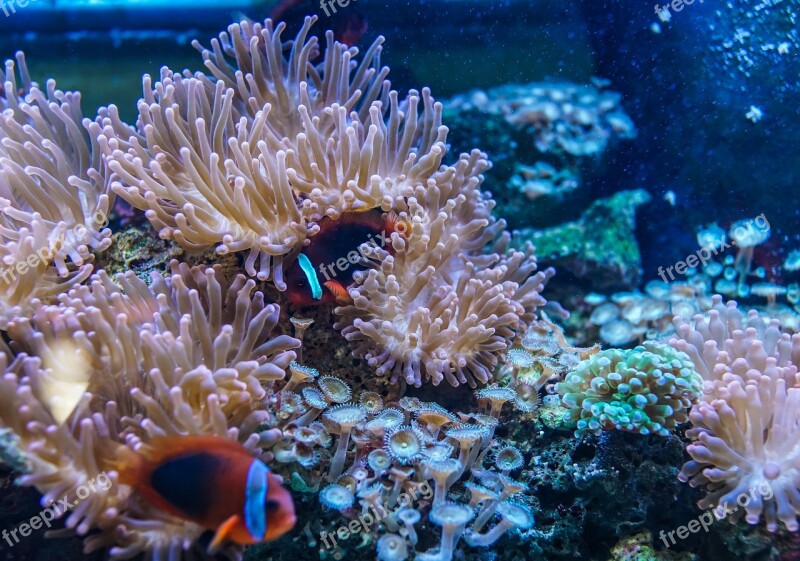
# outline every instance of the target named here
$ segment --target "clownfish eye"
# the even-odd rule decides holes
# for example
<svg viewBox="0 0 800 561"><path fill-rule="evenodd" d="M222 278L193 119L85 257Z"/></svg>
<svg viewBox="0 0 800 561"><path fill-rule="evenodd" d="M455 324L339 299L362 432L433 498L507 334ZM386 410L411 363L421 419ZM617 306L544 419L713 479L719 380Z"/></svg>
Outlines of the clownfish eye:
<svg viewBox="0 0 800 561"><path fill-rule="evenodd" d="M270 499L265 502L265 509L267 513L269 513L277 511L280 505L277 501L273 500Z"/></svg>

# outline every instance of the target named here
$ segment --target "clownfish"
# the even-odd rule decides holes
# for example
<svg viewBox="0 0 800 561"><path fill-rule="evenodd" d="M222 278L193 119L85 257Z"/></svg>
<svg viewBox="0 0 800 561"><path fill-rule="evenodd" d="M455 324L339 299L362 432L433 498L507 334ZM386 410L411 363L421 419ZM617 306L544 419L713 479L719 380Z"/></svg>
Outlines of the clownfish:
<svg viewBox="0 0 800 561"><path fill-rule="evenodd" d="M347 288L354 283L353 274L364 267L361 261L377 247L392 253L391 234L395 232L405 235L408 225L393 213L385 214L379 210L345 213L335 220L325 217L319 222L319 232L311 238L297 258L286 270L287 295L292 304L305 306L332 303L345 303L351 301Z"/></svg>
<svg viewBox="0 0 800 561"><path fill-rule="evenodd" d="M217 436L176 436L155 438L143 453L136 453L123 446L111 466L118 471L121 483L131 486L144 500L174 516L191 521L216 533L208 549L214 552L225 540L245 545L274 540L291 530L297 520L291 495L282 485L281 479L272 473L264 463L254 457L239 443Z"/></svg>

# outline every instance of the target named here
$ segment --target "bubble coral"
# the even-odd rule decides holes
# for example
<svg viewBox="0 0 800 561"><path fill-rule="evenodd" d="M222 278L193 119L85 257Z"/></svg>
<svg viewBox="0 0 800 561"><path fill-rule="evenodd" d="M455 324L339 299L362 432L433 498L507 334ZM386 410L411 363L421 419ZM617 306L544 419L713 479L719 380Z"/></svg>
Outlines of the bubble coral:
<svg viewBox="0 0 800 561"><path fill-rule="evenodd" d="M665 436L678 424L688 420L687 410L701 394L702 380L689 356L666 345L648 341L632 350L607 349L582 362L556 388L571 420L577 421L576 436L591 432L616 429L643 434L652 433Z"/></svg>

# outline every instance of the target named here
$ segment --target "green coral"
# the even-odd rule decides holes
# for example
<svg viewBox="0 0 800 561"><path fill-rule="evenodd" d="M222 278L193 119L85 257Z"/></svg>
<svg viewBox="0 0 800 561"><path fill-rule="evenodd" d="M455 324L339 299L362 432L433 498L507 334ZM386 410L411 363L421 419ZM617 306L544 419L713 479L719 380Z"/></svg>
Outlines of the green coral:
<svg viewBox="0 0 800 561"><path fill-rule="evenodd" d="M663 344L649 341L633 349L607 349L583 361L556 386L564 407L568 408L567 418L577 421L576 437L591 432L598 434L602 430L616 429L642 434L657 434L665 437L673 427L688 420L687 411L702 392L702 379L696 371L688 355Z"/></svg>
<svg viewBox="0 0 800 561"><path fill-rule="evenodd" d="M651 197L645 190L621 191L609 198L595 201L577 220L542 230L524 229L517 231L511 246L521 248L528 242L534 243L537 259L562 271L569 271L582 278L590 278L594 290L611 287L638 286L641 264L641 257L635 234L635 216L637 207L650 201Z"/></svg>

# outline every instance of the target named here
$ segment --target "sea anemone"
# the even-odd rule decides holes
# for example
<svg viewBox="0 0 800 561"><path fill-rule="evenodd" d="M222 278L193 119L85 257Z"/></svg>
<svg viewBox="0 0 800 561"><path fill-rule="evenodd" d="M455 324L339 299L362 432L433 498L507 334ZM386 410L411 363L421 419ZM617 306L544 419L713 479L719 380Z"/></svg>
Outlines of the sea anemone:
<svg viewBox="0 0 800 561"><path fill-rule="evenodd" d="M495 453L495 464L498 469L506 475L511 471L513 471L521 467L524 463L524 459L520 451L516 447L508 445L501 448Z"/></svg>
<svg viewBox="0 0 800 561"><path fill-rule="evenodd" d="M452 414L443 408L432 406L424 406L417 411L416 415L416 419L420 424L424 424L429 435L435 440L438 436L441 428L449 424L457 423L458 419Z"/></svg>
<svg viewBox="0 0 800 561"><path fill-rule="evenodd" d="M365 424L365 428L381 437L386 432L405 423L406 419L405 414L399 410L391 407L383 410Z"/></svg>
<svg viewBox="0 0 800 561"><path fill-rule="evenodd" d="M330 484L319 492L319 500L324 507L341 512L352 507L355 501L355 497L349 489L339 484Z"/></svg>
<svg viewBox="0 0 800 561"><path fill-rule="evenodd" d="M317 384L320 389L331 402L341 404L349 401L352 397L352 391L350 387L345 381L340 378L332 376L323 376L318 379Z"/></svg>
<svg viewBox="0 0 800 561"><path fill-rule="evenodd" d="M378 414L383 408L383 401L379 393L367 391L362 393L359 398L360 405L366 409L369 414Z"/></svg>
<svg viewBox="0 0 800 561"><path fill-rule="evenodd" d="M418 523L421 519L421 515L419 511L411 507L402 507L397 512L396 516L398 521L404 526L403 530L410 544L415 547L418 542L418 537L414 525Z"/></svg>
<svg viewBox="0 0 800 561"><path fill-rule="evenodd" d="M507 402L513 400L515 397L515 393L512 389L500 387L491 387L489 388L484 388L476 391L475 394L479 401L488 401L490 404L490 415L496 418L498 418L503 405Z"/></svg>
<svg viewBox="0 0 800 561"><path fill-rule="evenodd" d="M324 412L323 417L338 428L338 433L339 437L336 450L329 469L328 480L333 482L340 476L344 469L344 465L351 433L354 426L361 422L366 418L367 414L365 409L359 405L353 404L344 404L335 406Z"/></svg>
<svg viewBox="0 0 800 561"><path fill-rule="evenodd" d="M307 386L302 389L301 393L306 404L310 407L309 411L293 422L293 424L299 427L305 426L315 420L323 410L327 408L329 404L326 400L322 392L315 388Z"/></svg>
<svg viewBox="0 0 800 561"><path fill-rule="evenodd" d="M602 326L618 318L619 316L619 307L615 304L610 302L601 305L594 309L588 320L595 325Z"/></svg>
<svg viewBox="0 0 800 561"><path fill-rule="evenodd" d="M628 321L623 319L612 320L602 325L599 333L602 340L611 345L617 347L627 345L636 339L635 326Z"/></svg>
<svg viewBox="0 0 800 561"><path fill-rule="evenodd" d="M382 449L376 449L369 452L367 459L369 467L375 472L379 473L391 467L392 459L388 452Z"/></svg>
<svg viewBox="0 0 800 561"><path fill-rule="evenodd" d="M487 547L493 544L508 530L512 528L516 528L522 530L526 530L532 527L534 523L534 518L529 508L521 505L508 502L504 502L499 505L497 511L501 516L500 522L490 530L483 534L472 532L466 535L465 540L470 546L477 547Z"/></svg>
<svg viewBox="0 0 800 561"><path fill-rule="evenodd" d="M514 404L517 409L518 410L524 413L529 413L535 411L539 404L539 396L537 388L535 386L523 381L519 381L514 386L515 393Z"/></svg>
<svg viewBox="0 0 800 561"><path fill-rule="evenodd" d="M378 540L377 547L377 557L379 561L405 561L408 555L408 549L405 541L402 536L395 534L385 534Z"/></svg>
<svg viewBox="0 0 800 561"><path fill-rule="evenodd" d="M463 471L463 464L458 460L451 458L447 458L442 460L423 460L421 466L426 477L434 480L435 488L433 504L436 505L445 501L450 485L458 478Z"/></svg>
<svg viewBox="0 0 800 561"><path fill-rule="evenodd" d="M752 219L746 219L737 221L732 224L729 231L729 235L738 248L736 257L734 267L739 274L739 287L743 286L746 277L751 271L754 248L764 242L769 238L771 231L767 222L764 227L753 227L758 224L759 217ZM766 222L761 214L762 219Z"/></svg>
<svg viewBox="0 0 800 561"><path fill-rule="evenodd" d="M445 435L459 444L459 455L458 459L462 467L462 472L470 468L476 459L481 447L482 442L489 432L488 428L478 425L463 424L446 430Z"/></svg>
<svg viewBox="0 0 800 561"><path fill-rule="evenodd" d="M31 319L17 319L8 325L8 334L20 352L12 364L3 364L5 373L0 382L0 422L18 435L20 449L29 459L29 472L18 481L36 487L48 502L72 493L100 470L110 451L122 446L135 449L162 435L210 434L241 442L251 451L261 440L257 429L270 418L262 402L295 357L296 338L271 335L279 319L279 307L264 303L263 294L255 290L255 282L240 275L228 283L219 268L192 268L172 262L169 277L153 274L150 287L132 273L117 276L114 282L100 271L88 286L75 287L55 305L38 304ZM170 550L205 550L198 542L204 528L180 520L157 508L129 502L130 488L116 480L106 493L94 493L69 515L67 525L82 535L96 529L85 541L86 550L111 546L110 558L129 558L141 553L167 557ZM64 340L94 368L88 391L65 422L57 421L40 395L54 371L42 363ZM241 549L226 545L226 555L235 557Z"/></svg>
<svg viewBox="0 0 800 561"><path fill-rule="evenodd" d="M429 515L429 520L434 524L442 527L442 535L440 545L436 553L427 552L416 555L419 561L452 561L454 550L467 524L472 520L474 513L469 507L449 502L443 502L433 507Z"/></svg>
<svg viewBox="0 0 800 561"><path fill-rule="evenodd" d="M416 463L423 458L424 445L423 444L424 438L418 429L406 425L397 427L386 433L384 439L383 448L395 462L405 465Z"/></svg>
<svg viewBox="0 0 800 561"><path fill-rule="evenodd" d="M289 367L290 379L282 390L286 392L293 391L298 385L318 378L319 374L317 369L302 365L294 361Z"/></svg>

